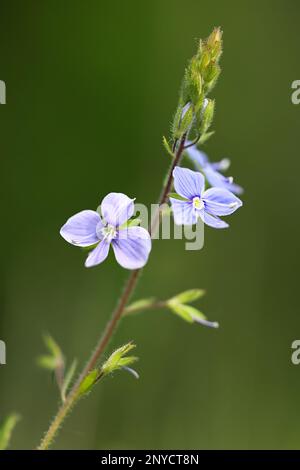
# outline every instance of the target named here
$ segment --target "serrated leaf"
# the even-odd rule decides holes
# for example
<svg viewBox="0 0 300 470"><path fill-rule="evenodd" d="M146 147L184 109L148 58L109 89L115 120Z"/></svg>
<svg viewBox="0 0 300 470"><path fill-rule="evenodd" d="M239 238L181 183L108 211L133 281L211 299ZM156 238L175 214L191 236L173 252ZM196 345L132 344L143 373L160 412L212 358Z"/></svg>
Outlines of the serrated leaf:
<svg viewBox="0 0 300 470"><path fill-rule="evenodd" d="M124 314L127 315L125 314L137 313L137 312L150 307L155 301L155 299L153 298L149 298L147 299L142 299L135 301L132 303L127 307L126 308Z"/></svg>
<svg viewBox="0 0 300 470"><path fill-rule="evenodd" d="M7 449L8 445L9 445L12 433L16 425L20 419L19 415L15 413L13 413L7 417L1 425L0 428L0 450L4 450Z"/></svg>
<svg viewBox="0 0 300 470"><path fill-rule="evenodd" d="M173 158L174 158L174 154L165 136L163 136L163 145L167 153Z"/></svg>
<svg viewBox="0 0 300 470"><path fill-rule="evenodd" d="M169 300L174 301L183 304L190 303L204 296L206 292L202 289L191 289L186 291L185 291L177 295L171 299Z"/></svg>
<svg viewBox="0 0 300 470"><path fill-rule="evenodd" d="M87 393L91 391L92 387L93 387L100 377L100 374L98 369L93 369L95 370L90 371L88 375L84 378L79 388L78 395L78 397L81 397Z"/></svg>
<svg viewBox="0 0 300 470"><path fill-rule="evenodd" d="M77 360L75 359L71 364L65 375L62 386L61 391L61 393L62 401L66 401L65 400L68 389L76 370L77 366Z"/></svg>
<svg viewBox="0 0 300 470"><path fill-rule="evenodd" d="M178 200L188 202L189 200L178 194L173 192L169 193L168 196L169 198L173 198Z"/></svg>
<svg viewBox="0 0 300 470"><path fill-rule="evenodd" d="M128 366L137 360L137 358L133 356L124 357L128 352L132 350L136 346L132 343L128 343L114 351L105 363L102 365L101 370L102 374L105 375L112 373L112 372L121 368L125 366Z"/></svg>

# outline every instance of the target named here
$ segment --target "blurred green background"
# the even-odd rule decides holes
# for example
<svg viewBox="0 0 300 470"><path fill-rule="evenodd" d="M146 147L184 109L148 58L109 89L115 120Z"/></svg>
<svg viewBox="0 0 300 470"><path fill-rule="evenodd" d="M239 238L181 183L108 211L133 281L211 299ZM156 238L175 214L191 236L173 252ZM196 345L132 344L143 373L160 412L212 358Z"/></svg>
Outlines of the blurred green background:
<svg viewBox="0 0 300 470"><path fill-rule="evenodd" d="M2 177L2 221L0 338L7 342L7 365L0 368L0 415L16 410L23 416L14 434L11 448L34 448L57 408L58 396L52 376L36 367L35 359L44 349L42 334L49 331L61 345L68 358L77 357L82 366L106 322L128 274L112 259L96 269L86 270L83 265L85 255L59 238L59 228L69 216L85 208L95 208L109 191L122 191L147 204L155 202L169 161L161 146L162 135L168 133L185 65L195 51L197 37L206 37L216 24L224 28L223 72L213 95L216 99L215 135L204 148L214 160L226 156L232 159L231 172L246 190L243 209L230 218L229 231L206 230L204 250L185 252L184 241L157 241L135 297L155 296L165 298L190 287L207 288L207 296L197 304L211 319L220 321L221 328L216 331L188 324L166 312L152 312L123 321L107 352L132 339L138 344L140 381L122 372L100 384L67 421L54 448L124 448L300 448L300 368L291 364L291 342L300 337L300 321L298 304L299 260L297 245L300 229L298 196L300 161L298 154L300 107L291 103L291 82L300 78L299 47L299 24L300 4L296 0L232 1L155 0L147 1L1 1L0 31L1 78L7 84L7 104L0 107Z"/></svg>

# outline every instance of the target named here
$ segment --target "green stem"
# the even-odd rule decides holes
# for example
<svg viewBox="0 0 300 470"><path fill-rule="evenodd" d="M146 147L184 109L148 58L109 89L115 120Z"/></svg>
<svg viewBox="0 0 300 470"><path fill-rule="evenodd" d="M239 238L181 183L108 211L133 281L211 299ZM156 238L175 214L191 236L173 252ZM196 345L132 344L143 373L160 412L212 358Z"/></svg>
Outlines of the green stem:
<svg viewBox="0 0 300 470"><path fill-rule="evenodd" d="M66 417L77 402L79 398L79 393L80 385L88 374L96 365L104 350L111 338L126 308L126 306L136 287L138 279L142 269L132 271L128 278L123 292L117 306L108 322L102 335L85 367L69 393L65 401L59 409L50 426L39 445L38 450L47 450L56 436ZM184 150L186 135L184 134L181 139L173 160L171 165L167 174L166 182L162 190L159 200L159 206L163 205L167 200L172 186L173 176L172 176L174 168L179 164ZM160 206L154 216L149 231L153 235L156 231L159 225L160 215Z"/></svg>
<svg viewBox="0 0 300 470"><path fill-rule="evenodd" d="M140 312L147 310L163 309L164 308L167 306L167 302L165 301L154 301L154 302L142 307L133 307L135 306L125 308L124 313L123 311L123 316L128 315L134 314Z"/></svg>

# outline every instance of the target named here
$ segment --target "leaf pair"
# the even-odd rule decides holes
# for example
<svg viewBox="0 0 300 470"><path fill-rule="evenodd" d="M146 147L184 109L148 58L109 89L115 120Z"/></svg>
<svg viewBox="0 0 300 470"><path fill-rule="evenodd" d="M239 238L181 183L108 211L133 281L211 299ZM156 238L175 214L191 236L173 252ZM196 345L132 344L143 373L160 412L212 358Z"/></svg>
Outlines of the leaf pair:
<svg viewBox="0 0 300 470"><path fill-rule="evenodd" d="M126 370L133 374L135 378L139 378L137 372L129 367L131 365L139 359L134 356L127 356L127 354L137 346L131 342L119 348L113 352L107 360L100 368L94 369L85 377L80 386L78 394L78 398L80 398L91 391L94 385L102 378L118 370Z"/></svg>
<svg viewBox="0 0 300 470"><path fill-rule="evenodd" d="M53 371L55 375L56 380L60 393L62 401L64 402L73 377L75 373L77 366L77 361L75 358L67 370L66 369L65 359L61 349L55 341L50 335L44 335L44 341L46 346L49 352L49 354L38 357L37 362L40 367Z"/></svg>
<svg viewBox="0 0 300 470"><path fill-rule="evenodd" d="M217 322L210 322L203 313L196 308L188 304L201 298L206 292L202 289L190 289L179 294L165 301L158 301L153 298L143 299L133 302L125 309L125 315L136 313L147 310L162 308L168 308L173 313L190 323L196 322L206 326L216 328L219 326Z"/></svg>
<svg viewBox="0 0 300 470"><path fill-rule="evenodd" d="M180 317L184 320L190 323L196 322L210 327L216 328L220 325L216 322L212 322L208 321L205 315L200 311L196 308L188 304L195 301L202 297L205 293L205 291L200 289L192 289L187 291L183 292L172 298L167 301L167 305L171 311Z"/></svg>

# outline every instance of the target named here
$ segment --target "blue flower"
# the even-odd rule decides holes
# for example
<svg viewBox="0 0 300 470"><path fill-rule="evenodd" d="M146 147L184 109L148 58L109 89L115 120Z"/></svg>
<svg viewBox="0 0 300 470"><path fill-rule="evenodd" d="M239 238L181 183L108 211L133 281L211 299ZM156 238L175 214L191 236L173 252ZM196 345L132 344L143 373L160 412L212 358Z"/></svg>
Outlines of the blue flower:
<svg viewBox="0 0 300 470"><path fill-rule="evenodd" d="M179 225L192 225L196 223L199 217L208 225L215 228L227 228L228 224L218 217L231 214L242 205L242 201L236 196L226 189L220 188L212 188L205 190L205 179L202 173L193 171L189 169L183 168L176 166L173 172L174 182L174 187L180 198L170 197L175 223Z"/></svg>
<svg viewBox="0 0 300 470"><path fill-rule="evenodd" d="M85 263L85 267L91 267L102 263L108 256L110 245L112 245L117 262L123 267L127 269L138 269L144 266L147 262L149 254L151 250L151 239L148 231L141 227L137 226L126 226L126 222L134 215L134 200L121 193L109 193L103 200L101 204L101 217L98 212L91 210L84 210L69 218L60 231L61 236L68 242L74 245L83 247L96 246L89 254Z"/></svg>
<svg viewBox="0 0 300 470"><path fill-rule="evenodd" d="M191 146L186 149L186 151L189 157L194 163L197 169L199 169L203 172L211 186L223 188L228 190L234 193L239 195L243 193L243 188L233 182L233 178L224 176L221 172L225 171L229 168L230 164L230 159L223 159L219 162L211 163L210 162L206 154L197 149L196 146Z"/></svg>

